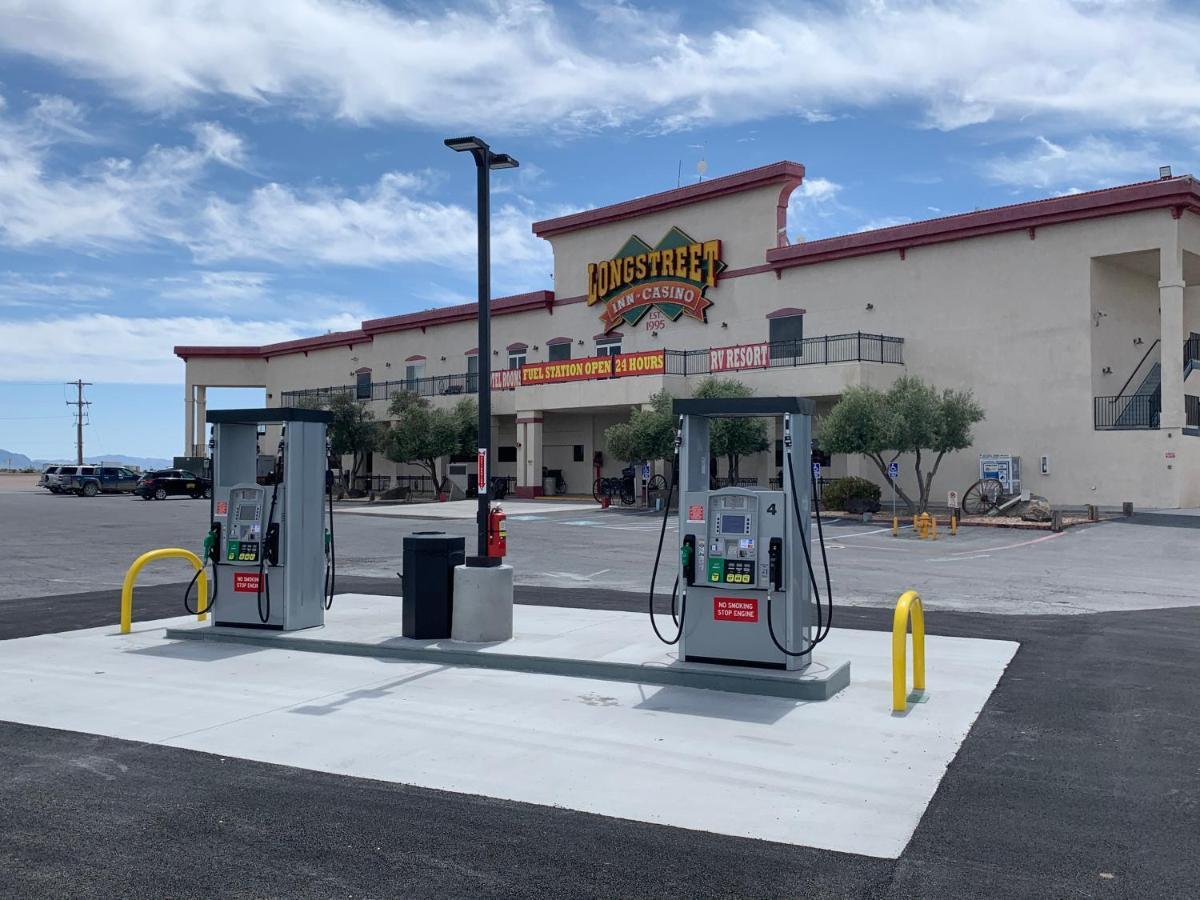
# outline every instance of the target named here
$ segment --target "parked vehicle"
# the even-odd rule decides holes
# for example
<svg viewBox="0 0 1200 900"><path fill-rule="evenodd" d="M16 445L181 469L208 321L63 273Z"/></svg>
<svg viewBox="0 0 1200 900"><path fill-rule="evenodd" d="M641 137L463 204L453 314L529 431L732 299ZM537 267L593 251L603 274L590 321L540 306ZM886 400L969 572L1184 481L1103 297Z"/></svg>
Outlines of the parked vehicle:
<svg viewBox="0 0 1200 900"><path fill-rule="evenodd" d="M61 493L61 488L60 471L65 466L57 465L50 465L44 470L38 481L38 486L46 489L53 493Z"/></svg>
<svg viewBox="0 0 1200 900"><path fill-rule="evenodd" d="M145 473L138 481L133 492L147 500L164 500L171 496L189 496L196 499L203 498L207 499L211 497L212 489L211 479L197 475L185 469L167 469Z"/></svg>
<svg viewBox="0 0 1200 900"><path fill-rule="evenodd" d="M79 471L67 476L61 489L82 496L93 497L100 493L128 493L134 491L138 482L138 476L128 468L112 466L84 466L76 467Z"/></svg>
<svg viewBox="0 0 1200 900"><path fill-rule="evenodd" d="M48 477L48 487L55 493L73 493L72 479L81 476L85 477L94 475L96 466L63 465L58 467L58 473Z"/></svg>

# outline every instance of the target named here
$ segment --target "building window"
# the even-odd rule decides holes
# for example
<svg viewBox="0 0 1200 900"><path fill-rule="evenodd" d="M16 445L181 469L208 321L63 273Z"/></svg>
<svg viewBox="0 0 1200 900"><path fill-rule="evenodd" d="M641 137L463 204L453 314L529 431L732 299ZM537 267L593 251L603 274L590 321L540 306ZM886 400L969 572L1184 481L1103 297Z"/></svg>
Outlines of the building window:
<svg viewBox="0 0 1200 900"><path fill-rule="evenodd" d="M517 450L516 446L502 446L497 447L497 461L501 463L513 463L517 462Z"/></svg>
<svg viewBox="0 0 1200 900"><path fill-rule="evenodd" d="M405 389L409 391L417 391L419 388L419 381L425 377L425 362L422 360L407 363L405 367Z"/></svg>
<svg viewBox="0 0 1200 900"><path fill-rule="evenodd" d="M467 355L467 378L466 391L469 393L474 393L478 391L479 358L477 354Z"/></svg>
<svg viewBox="0 0 1200 900"><path fill-rule="evenodd" d="M769 340L772 344L781 343L798 343L803 340L803 315L790 315L781 317L769 319Z"/></svg>
<svg viewBox="0 0 1200 900"><path fill-rule="evenodd" d="M561 337L547 341L548 361L556 361L569 360L571 357L571 341L569 338Z"/></svg>
<svg viewBox="0 0 1200 900"><path fill-rule="evenodd" d="M804 355L803 336L803 322L804 310L795 308L782 308L767 315L769 330L770 354L772 362L779 360L794 360Z"/></svg>
<svg viewBox="0 0 1200 900"><path fill-rule="evenodd" d="M507 345L508 359L508 369L518 369L526 363L527 355L527 344L520 342Z"/></svg>
<svg viewBox="0 0 1200 900"><path fill-rule="evenodd" d="M584 462L584 445L573 445L573 462Z"/></svg>
<svg viewBox="0 0 1200 900"><path fill-rule="evenodd" d="M371 370L363 370L356 373L356 399L361 400L368 400L372 399L372 375Z"/></svg>
<svg viewBox="0 0 1200 900"><path fill-rule="evenodd" d="M595 335L593 339L596 346L596 356L614 356L622 353L622 345L623 335L619 332L612 332Z"/></svg>

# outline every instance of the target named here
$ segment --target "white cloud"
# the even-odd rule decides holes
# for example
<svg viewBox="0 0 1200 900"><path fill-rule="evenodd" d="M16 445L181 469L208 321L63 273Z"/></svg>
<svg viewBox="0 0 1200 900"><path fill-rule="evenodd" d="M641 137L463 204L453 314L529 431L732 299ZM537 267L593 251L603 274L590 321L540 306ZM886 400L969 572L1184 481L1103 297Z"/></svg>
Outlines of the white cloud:
<svg viewBox="0 0 1200 900"><path fill-rule="evenodd" d="M219 123L213 122L205 122L192 125L192 130L196 137L198 148L206 157L234 168L244 168L247 163L246 151L242 138Z"/></svg>
<svg viewBox="0 0 1200 900"><path fill-rule="evenodd" d="M60 381L86 371L88 379L97 382L150 383L179 383L185 364L172 353L174 345L262 344L293 339L329 330L357 329L360 320L350 315L333 316L322 320L237 321L228 317L122 317L97 313L37 320L0 320L0 381L29 380Z"/></svg>
<svg viewBox="0 0 1200 900"><path fill-rule="evenodd" d="M473 209L432 199L424 194L439 179L436 173L389 172L367 187L352 189L333 186L301 188L275 183L264 184L244 197L221 196L205 188L205 179L214 164L245 168L248 158L243 138L216 122L194 124L194 146L151 147L140 160L105 157L73 173L51 174L47 160L62 135L42 125L41 102L22 118L0 115L0 245L24 249L47 245L93 252L129 249L131 245L168 243L187 247L199 262L254 261L303 265L382 266L417 262L457 267L474 265L476 231ZM497 270L506 274L537 273L525 283L542 284L552 268L550 246L531 234L529 221L553 214L516 194L492 211L493 260ZM236 303L236 293L264 287L262 281L252 285L240 271L234 280L210 273L208 281L165 287L163 297L200 300L207 289L215 303ZM516 180L515 189L537 183L543 173L533 166L524 181ZM64 117L69 106L58 105Z"/></svg>
<svg viewBox="0 0 1200 900"><path fill-rule="evenodd" d="M69 176L49 174L48 153L67 136L87 139L81 107L63 98L43 98L22 118L0 116L0 244L23 249L47 243L89 251L176 236L175 220L180 211L188 208L188 201L210 162L236 158L237 142L219 126L200 130L197 147L151 147L140 160L103 157Z"/></svg>
<svg viewBox="0 0 1200 900"><path fill-rule="evenodd" d="M983 162L982 173L991 181L1015 187L1044 190L1074 184L1086 184L1092 187L1101 187L1130 181L1148 180L1156 176L1159 162L1157 146L1146 141L1127 145L1105 137L1087 136L1070 145L1056 143L1039 136L1028 151L1018 155L998 156Z"/></svg>
<svg viewBox="0 0 1200 900"><path fill-rule="evenodd" d="M1200 123L1200 75L1193 41L1200 25L1196 8L1154 0L896 0L842 0L793 12L754 4L711 31L688 26L686 17L637 10L623 3L590 3L579 9L528 0L469 2L456 8L390 9L377 2L333 0L215 0L202 4L166 4L142 0L9 0L0 16L0 44L105 83L151 109L174 109L203 96L227 95L251 104L285 104L303 115L330 113L350 120L406 122L442 128L594 130L641 122L666 130L782 114L820 120L850 108L915 103L930 126L950 129L981 122L1035 117L1092 128L1158 128L1184 133Z"/></svg>
<svg viewBox="0 0 1200 900"><path fill-rule="evenodd" d="M87 306L112 297L112 291L109 287L80 279L66 272L58 272L42 277L32 277L22 273L7 271L0 274L0 307L17 308L33 308L52 311L67 306Z"/></svg>
<svg viewBox="0 0 1200 900"><path fill-rule="evenodd" d="M213 196L208 200L194 237L187 241L198 259L205 261L258 259L281 263L377 266L418 262L445 265L468 265L474 262L476 251L475 211L420 196L424 181L416 175L394 172L382 176L375 184L356 192L326 188L302 190L274 183L257 189L244 201L232 201ZM550 266L550 245L534 237L530 231L531 209L508 203L492 212L492 256L498 267Z"/></svg>

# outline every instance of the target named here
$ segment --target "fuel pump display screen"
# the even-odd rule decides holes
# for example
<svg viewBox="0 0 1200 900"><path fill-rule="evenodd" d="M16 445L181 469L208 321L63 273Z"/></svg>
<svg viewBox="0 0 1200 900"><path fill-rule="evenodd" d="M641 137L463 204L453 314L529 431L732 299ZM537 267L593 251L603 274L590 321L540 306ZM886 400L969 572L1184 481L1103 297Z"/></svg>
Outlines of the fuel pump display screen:
<svg viewBox="0 0 1200 900"><path fill-rule="evenodd" d="M727 514L721 516L721 532L725 534L743 534L747 533L747 517L743 515L731 515Z"/></svg>

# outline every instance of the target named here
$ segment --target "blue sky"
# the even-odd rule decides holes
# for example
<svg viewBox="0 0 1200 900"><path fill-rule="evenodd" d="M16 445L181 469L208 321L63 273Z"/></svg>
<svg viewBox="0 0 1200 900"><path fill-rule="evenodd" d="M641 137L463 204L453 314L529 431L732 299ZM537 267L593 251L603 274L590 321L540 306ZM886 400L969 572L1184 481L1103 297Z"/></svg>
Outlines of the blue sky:
<svg viewBox="0 0 1200 900"><path fill-rule="evenodd" d="M70 454L73 434L60 383L79 377L96 383L87 443L93 451L170 456L182 445L182 363L169 350L176 343L261 343L356 326L361 319L471 300L474 280L473 172L468 161L442 147L442 137L473 131L521 160L523 168L494 177L494 283L497 295L552 287L550 248L529 234L530 221L662 190L693 179L702 158L711 177L785 158L805 163L809 180L793 197L789 229L807 239L1154 177L1160 164L1192 172L1200 143L1200 87L1194 43L1200 21L1194 6L1147 0L869 0L783 5L613 2L420 4L299 0L165 4L127 0L0 0L0 447L41 457ZM258 404L260 393L221 392L212 405Z"/></svg>

